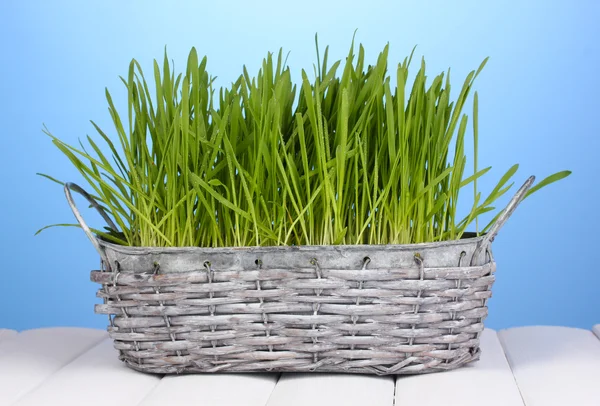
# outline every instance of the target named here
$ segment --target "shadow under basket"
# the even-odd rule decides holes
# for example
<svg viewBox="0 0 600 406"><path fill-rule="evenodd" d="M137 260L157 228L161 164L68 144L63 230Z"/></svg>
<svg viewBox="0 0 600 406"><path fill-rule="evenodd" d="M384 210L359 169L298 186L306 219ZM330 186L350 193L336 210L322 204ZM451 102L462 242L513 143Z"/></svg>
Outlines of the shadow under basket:
<svg viewBox="0 0 600 406"><path fill-rule="evenodd" d="M103 270L91 272L91 280L102 285L97 294L105 302L95 306L95 312L110 315L108 331L121 360L135 370L159 374L225 372L332 372L378 374L412 374L451 370L478 359L480 355L479 343L496 268L491 249L492 240L534 183L532 176L517 192L486 235L442 242L401 245L314 246L280 247L208 248L191 247L175 248L131 247L116 245L103 240L92 233L75 206L70 190L81 193L99 212L113 230L118 229L94 199L72 182L65 185L67 199L78 221L101 256Z"/></svg>

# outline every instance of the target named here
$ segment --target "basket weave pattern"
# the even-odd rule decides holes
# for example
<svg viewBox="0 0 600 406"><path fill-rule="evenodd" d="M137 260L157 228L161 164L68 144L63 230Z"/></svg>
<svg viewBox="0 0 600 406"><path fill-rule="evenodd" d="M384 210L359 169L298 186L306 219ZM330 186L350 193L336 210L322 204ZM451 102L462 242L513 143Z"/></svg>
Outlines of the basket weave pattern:
<svg viewBox="0 0 600 406"><path fill-rule="evenodd" d="M491 260L481 266L466 266L464 250L458 256L455 267L425 267L420 254L414 254L413 266L401 268L376 268L376 260L366 257L357 269L322 269L316 257L304 268L266 268L267 264L257 260L255 269L238 270L214 269L208 261L202 264L203 270L161 274L159 263L154 264L154 271L141 273L126 272L120 269L115 272L92 272L92 280L103 285L99 292L106 304L96 306L96 312L111 315L109 331L122 360L135 369L148 372L166 373L234 371L327 371L381 374L419 373L451 369L479 358L479 338L487 311L486 303L494 280L495 263Z"/></svg>

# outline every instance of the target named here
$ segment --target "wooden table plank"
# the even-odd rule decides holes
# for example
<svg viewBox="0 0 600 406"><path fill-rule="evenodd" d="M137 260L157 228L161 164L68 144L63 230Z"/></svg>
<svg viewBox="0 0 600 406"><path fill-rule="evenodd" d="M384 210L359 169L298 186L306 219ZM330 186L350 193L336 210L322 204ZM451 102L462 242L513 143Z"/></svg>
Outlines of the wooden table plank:
<svg viewBox="0 0 600 406"><path fill-rule="evenodd" d="M598 338L600 339L600 324L593 326L593 331Z"/></svg>
<svg viewBox="0 0 600 406"><path fill-rule="evenodd" d="M118 352L114 349L112 340L106 339L54 374L41 385L22 398L16 405L23 406L55 405L66 406L108 406L129 406L139 404L145 397L160 381L161 375L153 375L137 372L126 367L118 358ZM172 403L164 403L168 405Z"/></svg>
<svg viewBox="0 0 600 406"><path fill-rule="evenodd" d="M561 327L520 327L501 331L498 333L523 398L527 406L545 406L564 405L591 406L600 404L600 342L590 330Z"/></svg>
<svg viewBox="0 0 600 406"><path fill-rule="evenodd" d="M295 373L291 374L283 374L277 384L266 406L331 406L335 405L354 406L392 406L394 401L394 381L392 376L381 377L369 375L314 373Z"/></svg>
<svg viewBox="0 0 600 406"><path fill-rule="evenodd" d="M265 406L277 382L279 374L200 374L200 375L165 376L159 384L146 398L140 405L145 406L160 406L171 405L186 406L190 405L215 406Z"/></svg>
<svg viewBox="0 0 600 406"><path fill-rule="evenodd" d="M10 405L36 387L55 372L107 336L105 331L80 328L43 328L45 329L27 330L20 333L12 339L3 341L0 347L0 405Z"/></svg>
<svg viewBox="0 0 600 406"><path fill-rule="evenodd" d="M3 341L9 338L11 338L17 335L18 333L17 331L8 329L0 329L0 341Z"/></svg>
<svg viewBox="0 0 600 406"><path fill-rule="evenodd" d="M478 406L482 405L491 406L523 406L523 402L501 345L495 331L486 329L481 336L481 343L482 355L479 361L455 370L444 372L420 375L404 376L398 376L396 380L396 406L411 406L415 405L424 406L433 405L458 406Z"/></svg>

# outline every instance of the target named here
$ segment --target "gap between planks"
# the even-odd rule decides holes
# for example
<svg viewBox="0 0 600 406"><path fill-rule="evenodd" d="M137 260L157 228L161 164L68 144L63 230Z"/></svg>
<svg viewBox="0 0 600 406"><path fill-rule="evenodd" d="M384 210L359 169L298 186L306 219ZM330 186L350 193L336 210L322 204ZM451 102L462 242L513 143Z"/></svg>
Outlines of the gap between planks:
<svg viewBox="0 0 600 406"><path fill-rule="evenodd" d="M189 405L216 406L264 406L267 402L278 382L279 374L275 373L221 373L215 374L173 375L165 376L160 382L144 399L139 406Z"/></svg>
<svg viewBox="0 0 600 406"><path fill-rule="evenodd" d="M106 332L100 330L80 328L42 328L44 329L27 330L15 335L10 339L0 342L0 405L10 405L36 388L56 372L107 336Z"/></svg>
<svg viewBox="0 0 600 406"><path fill-rule="evenodd" d="M316 406L326 405L363 406L392 406L394 401L394 380L392 376L382 376L351 374L313 373L287 373L282 375L268 401L266 406L303 406L307 405Z"/></svg>
<svg viewBox="0 0 600 406"><path fill-rule="evenodd" d="M513 328L500 331L498 334L513 372L516 381L527 406L556 406L560 405L597 406L600 401L600 342L591 331L576 328L537 326Z"/></svg>
<svg viewBox="0 0 600 406"><path fill-rule="evenodd" d="M118 358L118 352L114 349L112 339L105 339L95 346L55 373L38 387L22 398L15 406L36 406L45 404L67 406L92 406L99 405L124 406L137 405L160 381L161 376L141 373L126 367Z"/></svg>

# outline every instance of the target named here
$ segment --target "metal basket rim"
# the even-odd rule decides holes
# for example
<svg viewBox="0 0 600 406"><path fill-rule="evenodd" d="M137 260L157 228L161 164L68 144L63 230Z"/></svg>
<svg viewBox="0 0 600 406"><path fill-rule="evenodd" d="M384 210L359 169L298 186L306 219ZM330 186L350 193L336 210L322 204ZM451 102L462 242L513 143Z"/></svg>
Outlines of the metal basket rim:
<svg viewBox="0 0 600 406"><path fill-rule="evenodd" d="M97 240L100 245L112 251L125 254L168 253L172 254L183 253L212 254L235 253L280 252L290 251L305 252L357 251L395 251L428 249L452 246L478 244L485 238L486 234L478 235L480 236L434 242L429 242L406 244L367 244L345 245L311 245L289 246L254 246L232 247L162 247L140 246L125 246L112 243L96 237Z"/></svg>

